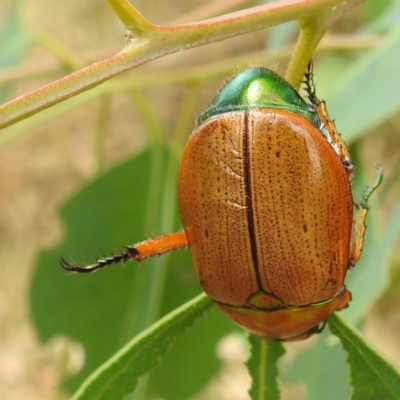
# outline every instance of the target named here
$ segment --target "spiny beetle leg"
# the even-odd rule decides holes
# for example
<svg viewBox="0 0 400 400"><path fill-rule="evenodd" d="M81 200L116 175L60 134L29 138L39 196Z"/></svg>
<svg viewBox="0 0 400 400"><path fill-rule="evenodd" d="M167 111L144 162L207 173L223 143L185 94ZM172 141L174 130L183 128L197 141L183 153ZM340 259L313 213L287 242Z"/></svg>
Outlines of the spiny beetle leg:
<svg viewBox="0 0 400 400"><path fill-rule="evenodd" d="M321 102L317 97L316 92L313 75L313 62L314 61L310 60L306 70L305 73L304 78L305 78L303 82L305 84L306 88L307 95L311 103L317 107L318 107Z"/></svg>
<svg viewBox="0 0 400 400"><path fill-rule="evenodd" d="M305 78L303 82L310 102L316 107L322 125L321 128L323 134L325 135L328 142L332 147L341 159L344 166L346 168L348 177L350 177L354 170L354 166L347 148L343 140L337 130L334 121L330 119L326 106L326 103L317 98L313 72L313 63L311 59L305 73Z"/></svg>
<svg viewBox="0 0 400 400"><path fill-rule="evenodd" d="M361 255L364 243L365 232L367 227L365 223L368 212L369 211L368 200L371 195L377 188L381 184L383 177L383 167L379 165L375 168L377 168L377 175L373 186L367 186L363 194L360 202L355 204L355 210L353 230L350 255L349 268L352 268L358 261Z"/></svg>
<svg viewBox="0 0 400 400"><path fill-rule="evenodd" d="M130 259L135 259L136 261L140 261L152 256L159 255L188 246L186 234L179 232L150 239L131 246L125 246L126 249L116 254L111 253L111 255L98 258L94 264L88 265L80 265L68 262L63 258L61 258L60 265L67 271L83 273L94 271L113 264L124 263Z"/></svg>

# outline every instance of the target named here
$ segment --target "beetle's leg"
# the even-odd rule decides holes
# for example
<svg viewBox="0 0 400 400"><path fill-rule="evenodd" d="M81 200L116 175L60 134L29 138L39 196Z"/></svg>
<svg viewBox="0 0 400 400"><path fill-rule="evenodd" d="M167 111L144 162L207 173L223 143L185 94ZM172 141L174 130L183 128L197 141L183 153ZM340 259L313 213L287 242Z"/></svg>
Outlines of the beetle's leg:
<svg viewBox="0 0 400 400"><path fill-rule="evenodd" d="M377 168L377 175L374 183L372 187L367 186L362 196L360 203L355 203L355 211L354 220L350 253L349 268L352 268L358 261L361 255L363 247L366 228L365 222L369 209L368 203L367 205L368 200L371 195L381 183L383 178L383 167L379 165L375 168Z"/></svg>
<svg viewBox="0 0 400 400"><path fill-rule="evenodd" d="M340 135L337 131L334 121L330 119L327 110L325 101L321 101L318 106L317 109L318 114L327 132L326 137L328 142L341 159L342 163L346 170L348 178L350 177L354 170L354 166L348 149Z"/></svg>
<svg viewBox="0 0 400 400"><path fill-rule="evenodd" d="M354 166L347 148L336 128L334 121L330 119L325 102L318 99L316 92L313 75L313 64L311 59L305 73L305 78L304 82L306 86L306 90L309 100L316 108L321 123L320 130L328 142L340 158L347 172L347 176L351 175L354 169Z"/></svg>
<svg viewBox="0 0 400 400"><path fill-rule="evenodd" d="M110 253L111 255L96 259L94 264L84 266L68 262L62 258L61 261L61 266L65 269L72 272L78 272L82 273L87 272L91 272L104 267L122 262L123 263L130 259L134 259L140 261L149 257L163 254L170 251L179 249L188 246L187 238L185 233L174 233L150 239L131 246L125 246L125 249L117 254Z"/></svg>
<svg viewBox="0 0 400 400"><path fill-rule="evenodd" d="M317 107L318 107L321 102L317 97L316 95L316 91L314 82L313 71L313 62L314 61L310 60L305 72L304 78L305 78L303 82L305 84L308 97L311 103Z"/></svg>

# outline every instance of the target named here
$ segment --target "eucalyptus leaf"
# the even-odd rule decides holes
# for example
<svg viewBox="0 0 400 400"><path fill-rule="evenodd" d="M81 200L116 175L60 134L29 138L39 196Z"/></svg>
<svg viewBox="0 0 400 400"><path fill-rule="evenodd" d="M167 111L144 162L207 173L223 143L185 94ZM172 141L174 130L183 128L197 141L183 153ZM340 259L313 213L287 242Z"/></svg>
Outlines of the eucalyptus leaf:
<svg viewBox="0 0 400 400"><path fill-rule="evenodd" d="M366 342L353 328L348 325L337 315L332 315L328 321L330 330L341 339L343 347L346 351L351 373L351 379L353 387L352 400L374 400L383 399L391 400L400 399L400 376L398 371Z"/></svg>
<svg viewBox="0 0 400 400"><path fill-rule="evenodd" d="M288 371L282 375L284 382L294 382L301 381L306 385L307 393L307 400L338 400L336 399L345 400L349 398L351 392L351 388L349 382L349 368L345 361L346 355L337 340L332 343L332 336L326 328L324 332L316 337L310 339L309 347L299 353L293 361Z"/></svg>
<svg viewBox="0 0 400 400"><path fill-rule="evenodd" d="M271 400L280 400L280 392L278 382L278 372L279 374L277 363L280 357L282 357L285 352L283 345L279 342L275 342L264 339L251 334L249 339L251 346L251 357L246 363L252 379L252 385L250 390L249 390L252 400L262 400L266 399Z"/></svg>
<svg viewBox="0 0 400 400"><path fill-rule="evenodd" d="M1 22L0 31L0 43L7 43L7 46L3 46L0 56L0 68L10 67L19 63L19 61L31 42L31 37L27 30L24 29L21 23L18 7L15 3L10 8L7 13L4 14Z"/></svg>
<svg viewBox="0 0 400 400"><path fill-rule="evenodd" d="M137 263L130 262L125 266L110 267L92 274L67 274L59 265L60 256L79 263L91 262L94 256L101 256L105 252L120 248L125 244L131 244L143 240L147 204L148 176L151 160L151 151L145 151L118 165L88 184L62 207L60 214L66 226L66 236L63 242L54 248L40 253L30 289L30 302L32 316L40 339L45 341L56 335L66 335L81 343L85 350L85 364L80 373L69 381L66 387L70 390L75 390L85 377L106 360L133 337L137 320L141 320L140 314L149 313L148 304L137 299L137 295L142 289L143 277L151 267L156 274L158 267L147 260L141 263L139 269Z"/></svg>
<svg viewBox="0 0 400 400"><path fill-rule="evenodd" d="M157 208L147 202L147 192L151 183L148 178L151 161L150 149L116 166L87 185L64 205L60 212L66 226L66 238L61 244L52 249L42 252L39 256L30 291L32 316L41 340L46 341L56 335L66 335L81 343L85 351L85 363L81 372L66 383L67 390L74 391L86 377L129 341L134 335L143 329L143 322L151 311L147 300L152 282L158 280L157 275L163 267L167 274L165 287L161 293L162 299L160 315L164 315L201 292L194 270L189 250L185 250L151 260L146 260L140 263L130 262L125 266L110 267L92 274L68 274L60 268L59 261L61 256L77 262L90 262L93 256L118 248L125 244L131 244L144 240L146 209L157 214ZM164 398L176 400L187 398L200 390L219 369L221 363L215 355L215 346L220 337L238 328L216 309L205 318L185 337L175 343L174 347L150 377L149 393ZM199 365L194 376L190 374L193 369L193 359L200 359L208 365L206 369ZM167 154L164 150L159 156L164 160ZM154 234L161 234L160 230L156 227ZM176 204L170 213L176 213ZM176 386L178 380L186 383Z"/></svg>
<svg viewBox="0 0 400 400"><path fill-rule="evenodd" d="M147 391L149 398L160 398L168 400L185 400L192 397L203 389L206 384L214 377L221 367L221 361L217 356L216 347L219 340L224 336L241 329L228 319L218 308L214 307L201 320L197 322L196 326L179 339L161 361L161 365L152 372L149 378L149 386ZM193 297L201 292L194 270L193 265L187 251L179 251L174 253L168 268L165 292L163 298L161 316L184 303L189 298Z"/></svg>
<svg viewBox="0 0 400 400"><path fill-rule="evenodd" d="M15 2L9 9L8 12L3 15L0 26L0 43L7 43L7 45L2 47L2 51L0 53L0 69L7 68L17 65L25 52L28 48L31 42L31 37L27 30L24 29L21 23L18 6ZM3 103L8 98L8 85L3 85L0 91L0 103Z"/></svg>
<svg viewBox="0 0 400 400"><path fill-rule="evenodd" d="M330 116L335 119L338 130L342 132L346 141L353 141L369 132L400 109L400 91L395 83L400 81L400 30L398 27L386 36L382 44L365 53L340 79L336 79L331 86L331 90L326 97Z"/></svg>
<svg viewBox="0 0 400 400"><path fill-rule="evenodd" d="M132 391L136 386L139 377L148 372L158 364L160 360L169 349L174 341L196 322L213 304L205 294L201 294L194 299L170 313L133 339L123 348L89 377L74 396L72 400L87 400L120 399L124 395Z"/></svg>

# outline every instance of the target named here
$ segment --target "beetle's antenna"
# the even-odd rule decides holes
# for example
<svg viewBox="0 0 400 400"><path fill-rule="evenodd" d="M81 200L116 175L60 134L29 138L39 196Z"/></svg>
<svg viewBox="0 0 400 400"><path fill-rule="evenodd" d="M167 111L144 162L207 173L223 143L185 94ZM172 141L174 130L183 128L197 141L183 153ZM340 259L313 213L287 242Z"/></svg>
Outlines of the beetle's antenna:
<svg viewBox="0 0 400 400"><path fill-rule="evenodd" d="M96 259L94 264L84 266L68 262L62 257L59 264L66 270L72 272L77 272L81 273L92 272L107 266L115 264L121 263L125 264L125 262L132 258L138 261L140 260L139 253L135 247L129 246L125 246L125 250L120 252L117 254L111 253L111 255Z"/></svg>

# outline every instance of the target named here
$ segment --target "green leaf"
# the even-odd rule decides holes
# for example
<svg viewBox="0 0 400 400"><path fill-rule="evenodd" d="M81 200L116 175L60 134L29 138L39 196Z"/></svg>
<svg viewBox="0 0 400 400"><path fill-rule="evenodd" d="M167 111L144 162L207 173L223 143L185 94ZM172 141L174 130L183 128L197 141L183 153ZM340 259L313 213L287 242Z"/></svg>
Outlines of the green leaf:
<svg viewBox="0 0 400 400"><path fill-rule="evenodd" d="M251 357L246 363L252 379L252 385L250 390L249 390L252 400L262 400L266 399L271 400L280 400L280 392L278 384L278 368L277 363L280 357L285 353L285 349L281 343L267 340L251 334L249 339L251 346Z"/></svg>
<svg viewBox="0 0 400 400"><path fill-rule="evenodd" d="M389 221L382 234L378 236L374 229L373 216L369 214L367 235L362 258L355 268L349 272L346 278L346 285L354 295L349 307L339 314L354 323L359 322L366 312L383 292L389 283L390 252L400 232L400 205L396 206L391 214ZM324 332L312 346L298 355L285 378L289 382L301 381L307 384L309 400L318 400L322 398L326 400L345 399L350 392L348 384L348 368L343 365L344 357L343 351L338 345L332 346L328 335ZM333 377L327 381L326 376ZM373 213L373 206L370 213ZM330 360L329 364L326 360Z"/></svg>
<svg viewBox="0 0 400 400"><path fill-rule="evenodd" d="M307 385L307 400L343 400L348 399L351 392L351 388L349 384L349 368L345 361L346 354L337 341L336 344L332 343L332 336L326 328L323 333L314 338L310 338L309 348L299 353L290 366L290 370L285 373L283 377L285 382L293 382L300 381Z"/></svg>
<svg viewBox="0 0 400 400"><path fill-rule="evenodd" d="M214 307L207 315L198 322L195 327L177 341L169 353L165 355L160 366L151 373L149 381L148 394L149 398L159 398L171 400L183 400L191 398L205 386L219 370L221 366L221 360L217 357L216 350L217 342L224 336L236 330L241 330L223 314L218 308ZM168 270L166 292L163 298L162 314L182 304L190 298L197 294L200 290L191 260L187 256L187 251L177 251L173 257L173 265L169 265Z"/></svg>
<svg viewBox="0 0 400 400"><path fill-rule="evenodd" d="M194 299L167 315L135 338L90 376L74 396L73 400L119 399L134 389L140 376L148 372L157 365L162 357L169 349L174 341L196 322L213 304L205 294L201 294Z"/></svg>
<svg viewBox="0 0 400 400"><path fill-rule="evenodd" d="M0 54L0 69L14 66L18 64L21 58L27 49L31 42L31 37L21 24L20 17L17 4L15 3L3 17L0 24L0 43L7 43L7 45L3 45ZM3 85L0 91L0 103L6 101L8 96L8 85Z"/></svg>
<svg viewBox="0 0 400 400"><path fill-rule="evenodd" d="M3 47L0 56L0 68L10 67L18 64L20 59L26 50L31 41L31 37L23 27L21 24L20 17L18 10L18 7L15 3L3 17L0 30L0 43L7 43L7 45Z"/></svg>
<svg viewBox="0 0 400 400"><path fill-rule="evenodd" d="M379 206L371 208L367 221L368 228L366 234L365 243L362 256L354 269L348 272L346 279L346 285L353 295L353 298L349 307L340 314L345 320L354 324L358 323L365 317L366 313L384 292L390 283L390 270L392 249L399 237L400 233L400 204L397 204L392 211L383 232L379 232L376 226L376 221L374 214Z"/></svg>
<svg viewBox="0 0 400 400"><path fill-rule="evenodd" d="M378 232L376 228L374 213L380 205L372 206L367 221L368 228L362 257L355 268L348 272L346 279L346 286L353 293L353 298L348 308L340 312L345 319L357 324L362 319L373 304L382 294L389 284L390 255L394 244L400 233L400 203L393 208L387 223L382 232ZM332 346L329 336L324 332L311 347L301 352L296 358L288 373L284 378L288 382L303 381L307 386L309 400L318 400L322 398L325 400L346 399L351 390L348 384L348 368L343 365L345 354L339 345ZM365 182L359 182L357 186L365 188ZM371 198L372 202L376 201L380 188L377 195ZM363 175L359 167L357 177ZM326 376L332 376L328 381ZM329 364L324 360L330 360Z"/></svg>
<svg viewBox="0 0 400 400"><path fill-rule="evenodd" d="M56 335L67 335L82 344L85 349L85 364L83 370L68 382L68 390L75 390L84 378L132 338L143 315L150 312L147 302L140 300L140 294L146 289L143 283L148 273L156 274L162 266L157 264L161 259L148 260L139 264L130 261L125 267L119 266L108 268L93 274L68 274L60 268L59 261L61 256L80 262L90 262L94 256L143 240L146 210L148 206L146 194L150 184L148 177L151 161L151 151L146 151L113 168L86 186L66 203L61 210L61 216L65 222L67 235L63 243L51 250L42 252L39 256L30 291L32 316L37 328L40 339L45 341ZM165 150L161 156L165 156Z"/></svg>
<svg viewBox="0 0 400 400"><path fill-rule="evenodd" d="M346 141L354 140L366 134L396 112L400 107L400 93L395 82L400 81L400 38L400 29L396 29L387 36L382 44L369 51L355 63L341 79L336 79L331 86L331 91L326 98L330 117L336 120L336 125Z"/></svg>
<svg viewBox="0 0 400 400"><path fill-rule="evenodd" d="M373 21L379 19L381 16L392 5L392 0L381 0L377 1L370 1L366 2L363 6L363 8L367 17L369 21Z"/></svg>
<svg viewBox="0 0 400 400"><path fill-rule="evenodd" d="M81 343L85 350L85 363L83 369L66 383L67 390L75 391L85 378L123 346L136 334L142 330L142 322L150 311L146 297L153 280L157 283L157 273L164 267L167 274L160 315L164 315L201 292L188 249L139 263L130 262L125 266L110 267L92 274L68 274L60 268L59 261L61 256L80 262L90 262L94 256L144 239L146 209L157 214L158 205L149 204L146 195L151 185L156 183L149 180L149 171L151 164L151 151L147 150L116 166L87 185L67 202L60 211L65 224L67 236L61 244L50 250L42 252L39 256L30 291L32 317L41 340L46 341L56 335L66 335ZM219 369L221 364L215 354L215 345L221 337L236 328L219 310L213 310L192 330L174 345L172 350L150 377L149 393L164 398L176 400L188 398L202 388ZM203 368L201 363L195 366L196 374L191 376L194 359L206 363L208 368ZM153 232L154 236L163 232L157 227ZM161 159L167 158L164 150L160 155ZM179 381L183 383L175 386L170 383ZM155 197L158 203L162 202L161 197ZM170 212L176 214L176 205Z"/></svg>
<svg viewBox="0 0 400 400"><path fill-rule="evenodd" d="M332 315L328 321L330 329L341 340L342 344L348 355L348 361L350 365L351 377L353 388L352 400L378 400L382 399L389 400L400 399L400 375L390 363L381 356L369 345L364 340L354 329L344 323L342 319L336 315Z"/></svg>
<svg viewBox="0 0 400 400"><path fill-rule="evenodd" d="M359 322L366 312L383 292L389 283L388 277L390 262L390 254L394 243L400 232L400 204L391 213L388 224L385 228L383 234L378 237L374 227L372 215L369 214L367 235L362 258L354 270L350 271L346 278L346 284L353 294L353 299L349 307L339 314L354 323ZM343 365L344 357L343 351L338 345L332 346L328 335L324 332L312 346L299 354L296 358L286 378L288 382L301 381L307 384L309 400L318 400L322 398L325 400L346 399L350 391L348 384L348 368ZM333 377L327 380L327 376ZM375 208L371 208L372 213Z"/></svg>
<svg viewBox="0 0 400 400"><path fill-rule="evenodd" d="M372 16L371 14L376 12L373 8L379 8L377 16L375 13L372 23L367 26L366 29L368 33L380 33L388 31L393 29L397 27L400 15L400 4L398 0L389 2L385 0L385 1L376 0L374 1L370 1L365 4L368 8L366 9L368 14Z"/></svg>

